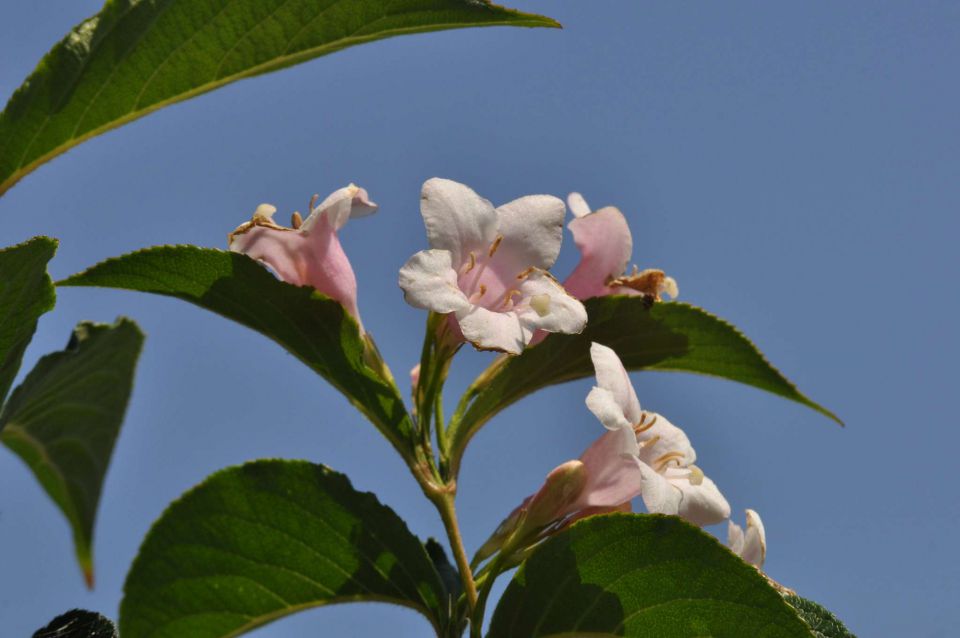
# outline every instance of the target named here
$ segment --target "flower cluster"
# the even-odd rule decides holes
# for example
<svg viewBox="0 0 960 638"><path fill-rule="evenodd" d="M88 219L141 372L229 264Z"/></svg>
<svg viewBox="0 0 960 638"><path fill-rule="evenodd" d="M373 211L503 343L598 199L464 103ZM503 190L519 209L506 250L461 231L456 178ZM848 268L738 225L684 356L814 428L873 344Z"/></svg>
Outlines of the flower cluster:
<svg viewBox="0 0 960 638"><path fill-rule="evenodd" d="M611 206L592 211L580 194L572 193L567 200L574 217L568 226L582 259L562 285L549 271L559 256L566 207L561 199L546 195L529 195L496 207L467 186L436 177L423 184L420 206L430 248L414 254L399 271L399 285L408 304L448 317L444 327L455 342L515 355L552 333L582 333L588 318L581 300L606 295L642 295L655 302L665 295L677 297L678 284L661 270L627 270L632 251L632 235L623 213ZM630 510L632 500L640 498L649 512L676 515L702 527L730 519L730 506L712 480L696 464L697 454L684 431L659 414L643 410L623 364L612 348L593 342L590 352L598 382L586 398L587 406L606 430L577 460L568 461L550 472L543 486L513 511L477 556L490 555L508 542L533 541L586 515ZM294 212L290 229L273 222L274 206L260 205L251 219L229 235L230 249L257 258L287 283L309 286L339 302L359 322L356 279L336 233L348 220L377 210L363 189L353 185L337 190L317 206L315 195L306 221ZM766 551L763 525L755 511L747 510L746 531L731 521L728 525L728 545L747 561L761 567ZM416 386L419 366L411 372Z"/></svg>

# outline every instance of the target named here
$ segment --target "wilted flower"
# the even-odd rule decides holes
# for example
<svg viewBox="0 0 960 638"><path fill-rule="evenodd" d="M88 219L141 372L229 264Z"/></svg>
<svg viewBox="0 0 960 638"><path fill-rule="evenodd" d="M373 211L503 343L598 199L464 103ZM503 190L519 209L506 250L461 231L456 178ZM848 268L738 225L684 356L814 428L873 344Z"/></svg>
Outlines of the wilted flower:
<svg viewBox="0 0 960 638"><path fill-rule="evenodd" d="M746 562L761 568L765 560L766 551L765 532L762 521L757 512L751 509L745 510L746 518L746 531L731 520L728 524L728 545L732 551L738 555Z"/></svg>
<svg viewBox="0 0 960 638"><path fill-rule="evenodd" d="M422 186L421 209L431 249L416 253L400 270L399 282L407 302L416 307L443 314L452 313L464 338L477 347L517 354L529 343L534 331L577 333L582 332L587 320L585 309L547 272L559 254L564 213L563 201L551 196L535 195L520 198L497 208L465 185L433 177Z"/></svg>
<svg viewBox="0 0 960 638"><path fill-rule="evenodd" d="M580 193L571 193L568 197L568 204L575 218L568 225L577 246L581 253L581 260L573 272L564 282L564 286L570 294L582 299L613 294L644 295L659 300L664 293L675 299L678 294L678 287L674 279L666 275L662 270L650 269L639 271L635 265L630 274L625 273L632 253L632 238L628 224L622 213L616 207L606 207L592 212Z"/></svg>
<svg viewBox="0 0 960 638"><path fill-rule="evenodd" d="M242 224L229 235L229 247L231 251L243 253L265 264L284 282L300 286L309 286L339 302L359 322L359 312L357 306L357 283L352 267L338 239L337 232L352 217L358 217L374 213L378 206L369 200L365 190L353 185L335 191L316 207L317 195L311 200L309 216L303 221L298 213L293 214L291 228L277 224L273 218L277 208L263 203L256 209L251 220Z"/></svg>

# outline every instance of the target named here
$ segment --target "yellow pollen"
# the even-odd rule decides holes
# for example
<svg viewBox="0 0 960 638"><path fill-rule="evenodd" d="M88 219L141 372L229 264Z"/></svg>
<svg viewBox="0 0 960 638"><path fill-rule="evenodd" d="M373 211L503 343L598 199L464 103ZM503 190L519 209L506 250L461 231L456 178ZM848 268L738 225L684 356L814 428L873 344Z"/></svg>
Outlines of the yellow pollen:
<svg viewBox="0 0 960 638"><path fill-rule="evenodd" d="M523 271L517 275L517 280L522 280L529 276L534 270L535 268L531 266Z"/></svg>
<svg viewBox="0 0 960 638"><path fill-rule="evenodd" d="M487 288L484 284L480 284L479 289L479 297L480 297L484 296L487 290Z"/></svg>
<svg viewBox="0 0 960 638"><path fill-rule="evenodd" d="M499 247L503 239L503 235L498 235L492 244L490 248L488 253L489 257L493 257L495 253Z"/></svg>
<svg viewBox="0 0 960 638"><path fill-rule="evenodd" d="M293 212L291 218L291 225L293 229L298 229L302 226L303 221L302 217L299 212Z"/></svg>

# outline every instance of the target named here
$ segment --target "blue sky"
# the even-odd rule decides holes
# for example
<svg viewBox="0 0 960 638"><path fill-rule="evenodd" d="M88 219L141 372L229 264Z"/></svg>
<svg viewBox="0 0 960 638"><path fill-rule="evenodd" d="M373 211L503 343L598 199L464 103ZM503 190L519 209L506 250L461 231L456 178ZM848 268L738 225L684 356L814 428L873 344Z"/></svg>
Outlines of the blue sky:
<svg viewBox="0 0 960 638"><path fill-rule="evenodd" d="M262 201L302 211L309 197L356 181L382 206L377 216L352 222L341 235L358 275L363 320L398 374L417 360L424 315L404 304L396 283L397 268L426 242L417 206L420 184L435 174L465 182L497 204L524 194L581 191L594 205L617 204L631 222L638 265L665 268L680 283L681 297L737 324L800 388L844 417L845 429L800 406L734 383L682 374L634 374L641 402L686 428L707 471L741 515L745 506L759 510L767 526L769 575L835 610L860 636L952 636L960 619L960 554L952 538L960 516L955 487L957 356L960 97L955 67L960 55L960 5L954 2L612 2L554 1L513 3L560 19L564 31L495 28L411 36L359 47L177 105L83 145L29 176L0 200L3 246L43 233L62 240L51 272L62 277L109 256L163 242L215 246ZM132 316L149 334L128 416L106 484L96 534L97 589L88 594L75 567L66 524L17 458L0 450L0 616L10 636L25 635L75 605L116 616L125 572L149 526L171 500L215 470L258 457L307 458L347 473L360 489L374 491L422 536L441 534L440 522L386 442L333 390L267 339L178 301L115 291L64 289L54 312L43 318L25 363L64 345L74 322ZM459 509L471 549L558 463L577 456L600 430L582 402L591 384L586 380L541 392L500 415L476 438L465 459ZM9 96L57 38L100 6L93 0L6 3L0 33L0 95ZM259 630L255 636L371 636L388 623L394 636L425 636L429 626L411 611L379 605L348 605L304 613ZM490 358L470 351L459 358L449 385L453 396ZM576 252L568 235L556 270L562 278L573 266Z"/></svg>

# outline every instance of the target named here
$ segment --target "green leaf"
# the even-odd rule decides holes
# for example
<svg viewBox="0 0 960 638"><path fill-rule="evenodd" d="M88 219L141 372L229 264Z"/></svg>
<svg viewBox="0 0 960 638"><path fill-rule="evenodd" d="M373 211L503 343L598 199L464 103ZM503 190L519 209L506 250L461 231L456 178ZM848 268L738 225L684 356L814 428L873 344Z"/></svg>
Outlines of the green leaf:
<svg viewBox="0 0 960 638"><path fill-rule="evenodd" d="M6 396L20 367L23 354L33 335L40 316L55 306L55 290L46 269L57 248L57 240L45 237L36 237L21 244L0 250L0 405Z"/></svg>
<svg viewBox="0 0 960 638"><path fill-rule="evenodd" d="M587 518L546 541L518 570L494 613L488 638L537 638L567 636L627 636L667 638L721 637L738 638L811 638L809 631L792 609L757 570L740 560L711 536L676 517L620 514Z"/></svg>
<svg viewBox="0 0 960 638"><path fill-rule="evenodd" d="M79 323L66 349L41 358L19 387L15 389L0 415L1 441L25 461L49 495L61 509L71 525L77 557L88 584L92 587L93 571L92 540L97 508L103 482L132 388L135 369L144 338L136 323L121 318L113 325Z"/></svg>
<svg viewBox="0 0 960 638"><path fill-rule="evenodd" d="M46 626L33 634L33 638L119 638L112 621L97 613L79 609L75 609L56 618Z"/></svg>
<svg viewBox="0 0 960 638"><path fill-rule="evenodd" d="M815 638L857 638L832 613L817 603L796 595L787 595L785 599L810 628Z"/></svg>
<svg viewBox="0 0 960 638"><path fill-rule="evenodd" d="M327 468L303 461L263 460L217 472L171 505L149 532L125 582L119 622L122 638L215 638L238 635L286 615L312 607L350 601L381 601L406 606L421 612L440 630L447 623L445 590L421 543L391 509L379 503L373 494L354 491L346 477Z"/></svg>
<svg viewBox="0 0 960 638"><path fill-rule="evenodd" d="M395 384L375 373L364 361L365 344L355 320L336 302L307 287L297 287L280 281L259 263L242 254L190 246L162 246L147 249L106 261L58 283L62 286L102 286L153 293L179 298L238 322L271 338L335 386L380 429L402 454L409 455L412 425Z"/></svg>
<svg viewBox="0 0 960 638"><path fill-rule="evenodd" d="M475 26L559 27L555 20L503 8L484 0L108 0L99 14L79 24L45 56L24 84L13 94L0 118L0 194L41 164L85 140L175 102L190 98L234 81L277 70L355 45L397 35Z"/></svg>
<svg viewBox="0 0 960 638"><path fill-rule="evenodd" d="M654 370L694 372L741 382L798 402L840 422L833 413L810 400L766 360L756 347L733 326L699 308L676 302L650 304L641 297L610 296L590 299L585 302L589 317L585 331L579 335L550 334L541 344L526 350L519 356L501 358L483 374L462 399L452 426L451 445L454 467L469 439L494 415L523 397L546 386L594 375L590 355L590 343L595 341L613 348L629 370Z"/></svg>

